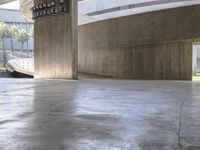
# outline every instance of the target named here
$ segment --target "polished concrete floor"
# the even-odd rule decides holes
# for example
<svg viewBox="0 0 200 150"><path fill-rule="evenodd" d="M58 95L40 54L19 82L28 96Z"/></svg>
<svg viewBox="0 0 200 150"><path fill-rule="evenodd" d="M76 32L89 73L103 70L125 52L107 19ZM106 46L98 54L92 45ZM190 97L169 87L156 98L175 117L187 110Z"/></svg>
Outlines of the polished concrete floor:
<svg viewBox="0 0 200 150"><path fill-rule="evenodd" d="M196 82L160 81L146 81L100 80L85 80L75 81L53 80L44 81L28 79L0 79L0 150L200 150L200 83Z"/></svg>

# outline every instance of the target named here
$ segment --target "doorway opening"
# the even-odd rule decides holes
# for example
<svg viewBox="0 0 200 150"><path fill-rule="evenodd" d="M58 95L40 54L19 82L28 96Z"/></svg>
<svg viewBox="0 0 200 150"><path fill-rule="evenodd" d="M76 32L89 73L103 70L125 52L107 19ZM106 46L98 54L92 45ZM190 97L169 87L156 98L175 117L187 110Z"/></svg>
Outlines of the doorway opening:
<svg viewBox="0 0 200 150"><path fill-rule="evenodd" d="M192 62L193 68L192 66L193 70L192 69L193 72L193 76L192 80L195 81L200 81L200 43L197 43L193 44L193 57Z"/></svg>

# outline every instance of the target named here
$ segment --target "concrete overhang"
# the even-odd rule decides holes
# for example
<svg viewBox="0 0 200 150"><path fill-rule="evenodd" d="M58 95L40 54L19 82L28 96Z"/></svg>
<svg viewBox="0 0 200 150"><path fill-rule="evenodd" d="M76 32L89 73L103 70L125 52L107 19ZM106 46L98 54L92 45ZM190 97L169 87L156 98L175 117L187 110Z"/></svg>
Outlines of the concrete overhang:
<svg viewBox="0 0 200 150"><path fill-rule="evenodd" d="M168 9L172 8L181 7L192 5L200 4L200 0L149 0L148 2L145 0L134 0L136 1L130 0L113 0L114 3L110 4L110 0L77 0L80 2L79 5L79 16L82 16L89 17L85 20L89 20L88 23L96 21L107 20L107 19L121 17L131 15L148 12L161 10L164 9ZM22 12L25 17L30 19L32 18L32 14L30 10L30 9L34 4L34 0L20 0L20 8ZM112 11L110 10L115 10L113 9L117 9L117 11ZM91 16L89 14L95 14ZM10 1L8 0L3 0L6 1ZM95 21L90 21L90 20L94 20Z"/></svg>
<svg viewBox="0 0 200 150"><path fill-rule="evenodd" d="M32 18L32 14L30 10L31 6L32 8L34 4L34 1L32 0L20 0L20 9L22 12L25 18L30 19Z"/></svg>
<svg viewBox="0 0 200 150"><path fill-rule="evenodd" d="M0 5L13 1L16 1L14 0L0 0Z"/></svg>
<svg viewBox="0 0 200 150"><path fill-rule="evenodd" d="M25 18L26 16L27 19L31 19L32 18L32 14L30 10L31 6L32 8L34 4L34 0L20 0L20 9L22 12ZM82 2L83 1L87 1L85 0L77 0Z"/></svg>

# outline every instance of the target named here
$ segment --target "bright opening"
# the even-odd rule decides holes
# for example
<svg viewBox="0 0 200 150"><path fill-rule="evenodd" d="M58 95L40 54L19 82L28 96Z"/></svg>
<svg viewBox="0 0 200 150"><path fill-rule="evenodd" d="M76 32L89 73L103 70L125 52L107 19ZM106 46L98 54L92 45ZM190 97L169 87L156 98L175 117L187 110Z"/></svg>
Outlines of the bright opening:
<svg viewBox="0 0 200 150"><path fill-rule="evenodd" d="M194 44L193 47L193 80L196 81L200 81L200 43L196 44Z"/></svg>
<svg viewBox="0 0 200 150"><path fill-rule="evenodd" d="M0 78L14 77L18 76L18 71L19 73L23 74L18 77L25 77L27 76L23 76L28 74L28 78L33 76L34 63L33 58L34 49L33 44L33 22L24 18L22 14L19 9L19 2L18 0L13 2L2 5L0 5ZM10 73L12 73L12 77L11 75Z"/></svg>

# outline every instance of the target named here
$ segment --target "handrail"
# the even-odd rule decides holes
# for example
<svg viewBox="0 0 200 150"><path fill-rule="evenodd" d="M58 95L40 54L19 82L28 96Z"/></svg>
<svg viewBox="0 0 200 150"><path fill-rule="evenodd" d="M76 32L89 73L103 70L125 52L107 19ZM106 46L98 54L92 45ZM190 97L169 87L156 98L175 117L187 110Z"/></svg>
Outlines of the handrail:
<svg viewBox="0 0 200 150"><path fill-rule="evenodd" d="M33 55L27 54L29 53L21 52L12 52L8 54L8 61L10 57L11 59L15 58L33 58Z"/></svg>

